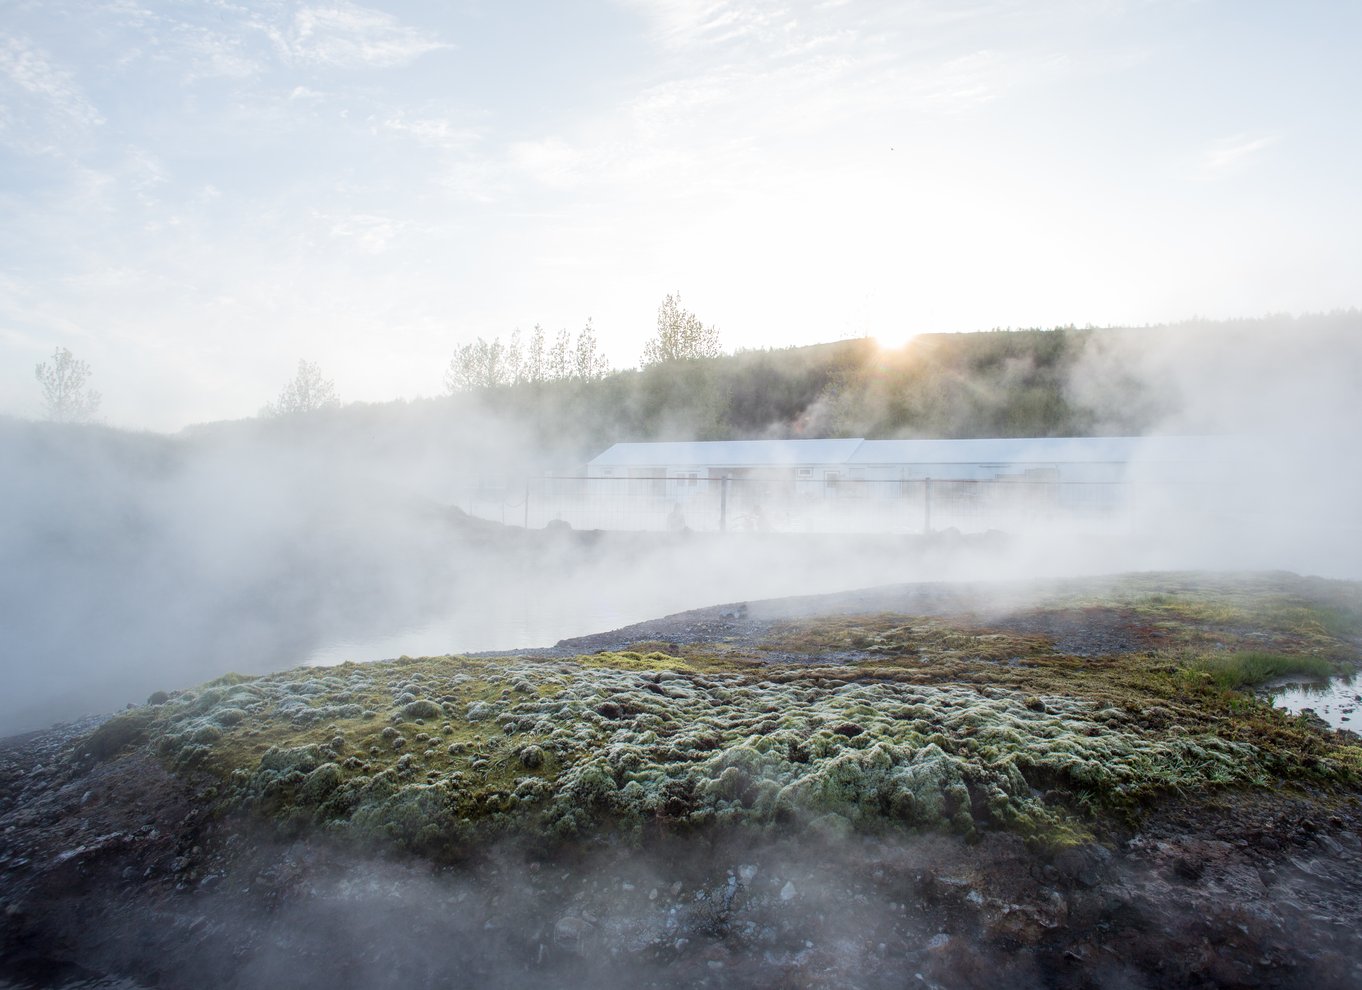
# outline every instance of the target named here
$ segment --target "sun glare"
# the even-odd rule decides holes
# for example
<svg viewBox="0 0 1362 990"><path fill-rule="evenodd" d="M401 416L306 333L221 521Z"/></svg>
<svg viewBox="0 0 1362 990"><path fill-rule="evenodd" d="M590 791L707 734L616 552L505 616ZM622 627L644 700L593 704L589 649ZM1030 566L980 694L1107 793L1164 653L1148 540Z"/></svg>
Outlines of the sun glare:
<svg viewBox="0 0 1362 990"><path fill-rule="evenodd" d="M917 334L911 331L890 329L875 333L873 337L879 347L885 350L893 350L905 348L916 338Z"/></svg>

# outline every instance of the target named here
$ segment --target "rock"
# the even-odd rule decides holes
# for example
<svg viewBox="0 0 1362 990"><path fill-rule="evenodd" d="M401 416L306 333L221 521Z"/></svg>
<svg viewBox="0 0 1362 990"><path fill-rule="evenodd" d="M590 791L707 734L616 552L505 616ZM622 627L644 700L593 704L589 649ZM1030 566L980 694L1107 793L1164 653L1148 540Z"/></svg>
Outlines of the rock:
<svg viewBox="0 0 1362 990"><path fill-rule="evenodd" d="M589 931L591 926L584 919L570 915L559 918L554 927L554 940L560 944L571 944L579 946L581 941Z"/></svg>
<svg viewBox="0 0 1362 990"><path fill-rule="evenodd" d="M797 891L793 881L787 881L785 885L781 888L779 896L782 901L787 902L791 900L797 895Z"/></svg>

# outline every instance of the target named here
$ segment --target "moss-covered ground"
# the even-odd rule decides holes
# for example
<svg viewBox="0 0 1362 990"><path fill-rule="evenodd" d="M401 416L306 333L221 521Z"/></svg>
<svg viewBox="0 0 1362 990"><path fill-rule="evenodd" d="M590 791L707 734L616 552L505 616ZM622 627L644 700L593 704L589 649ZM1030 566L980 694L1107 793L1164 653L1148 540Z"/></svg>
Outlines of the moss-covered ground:
<svg viewBox="0 0 1362 990"><path fill-rule="evenodd" d="M148 745L176 772L208 774L216 811L254 813L286 832L314 830L455 859L495 836L521 835L551 843L605 833L629 836L730 825L762 830L948 830L967 836L1004 828L1045 846L1084 841L1105 821L1130 818L1168 794L1212 799L1228 789L1288 789L1324 802L1362 788L1362 745L1357 737L1275 709L1251 692L1258 680L1298 671L1315 675L1357 669L1362 621L1362 585L1271 575L1240 578L1133 577L1007 612L942 617L879 613L777 622L756 642L639 643L636 649L583 656L429 657L291 670L260 677L227 676L119 715L97 730L80 748L92 759L104 759L131 746Z"/></svg>

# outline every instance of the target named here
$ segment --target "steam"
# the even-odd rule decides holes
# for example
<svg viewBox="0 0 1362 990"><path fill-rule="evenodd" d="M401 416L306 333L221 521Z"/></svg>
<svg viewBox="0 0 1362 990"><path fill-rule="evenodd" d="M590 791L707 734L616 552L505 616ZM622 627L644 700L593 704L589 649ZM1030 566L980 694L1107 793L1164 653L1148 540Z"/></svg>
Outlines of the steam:
<svg viewBox="0 0 1362 990"><path fill-rule="evenodd" d="M1151 463L1138 461L1132 479L1142 491L1140 536L1148 541L1128 558L1136 567L1284 568L1333 577L1362 578L1362 520L1354 508L1362 497L1362 435L1356 427L1362 394L1362 314L1353 311L1309 318L1275 317L1215 324L1192 322L1165 327L1094 335L1070 378L1073 393L1100 413L1116 414L1117 404L1139 402L1163 410L1150 434L1223 436L1215 462L1197 465L1175 485L1158 476Z"/></svg>
<svg viewBox="0 0 1362 990"><path fill-rule="evenodd" d="M239 844L237 858L216 874L212 893L176 896L180 911L166 912L163 893L147 891L127 900L86 901L81 917L108 936L90 948L96 963L111 971L155 971L164 985L286 988L290 990L381 990L430 985L486 988L847 986L870 990L998 985L1030 990L1073 975L1100 986L1143 987L1159 971L1219 982L1285 932L1305 924L1312 934L1300 950L1275 950L1299 985L1345 985L1350 957L1330 958L1329 946L1350 952L1354 939L1307 923L1312 899L1291 897L1291 873L1318 879L1342 860L1304 856L1265 881L1240 859L1212 860L1205 883L1191 883L1175 864L1205 843L1170 844L1170 858L1070 850L1045 863L1013 836L993 834L970 846L942 834L907 837L824 836L796 831L793 837L714 834L599 847L562 858L517 843L503 845L453 869L348 855L315 839L280 845L258 836ZM1224 901L1226 883L1254 899L1252 912Z"/></svg>
<svg viewBox="0 0 1362 990"><path fill-rule="evenodd" d="M1009 885L1032 884L1021 845L1006 837L968 848L944 836L919 836L910 841L816 836L788 839L721 836L666 839L640 848L599 848L564 861L520 845L504 845L454 869L337 855L321 843L252 843L250 856L227 867L212 896L193 899L195 952L174 951L156 962L164 977L178 984L215 985L230 973L232 986L381 989L418 985L491 988L749 986L832 984L870 988L902 987L905 974L919 973L924 986L957 986L962 976L999 975L1008 986L1043 987L1036 951L1000 951L979 939L980 923L1009 903ZM176 938L161 913L127 910L100 926L123 933L118 943L132 947ZM128 924L160 927L128 932Z"/></svg>
<svg viewBox="0 0 1362 990"><path fill-rule="evenodd" d="M1170 479L1155 457L1137 457L1129 477L1134 498L1105 533L1060 524L994 533L843 537L772 533L650 534L523 531L514 496L525 478L549 468L572 474L600 447L584 424L535 422L475 402L344 409L312 418L220 425L171 437L87 427L0 421L0 551L7 565L0 574L0 659L7 688L0 702L0 734L143 701L152 691L186 686L231 670L255 672L308 662L538 646L678 611L725 602L917 581L993 581L1151 569L1286 569L1332 577L1362 578L1362 445L1356 425L1362 382L1362 315L1348 315L1096 332L1068 372L1068 394L1103 424L1128 420L1133 402L1157 419L1151 434L1223 434L1219 457ZM456 508L470 489L490 483L511 507L489 521L467 518ZM672 435L695 435L701 426L673 422Z"/></svg>

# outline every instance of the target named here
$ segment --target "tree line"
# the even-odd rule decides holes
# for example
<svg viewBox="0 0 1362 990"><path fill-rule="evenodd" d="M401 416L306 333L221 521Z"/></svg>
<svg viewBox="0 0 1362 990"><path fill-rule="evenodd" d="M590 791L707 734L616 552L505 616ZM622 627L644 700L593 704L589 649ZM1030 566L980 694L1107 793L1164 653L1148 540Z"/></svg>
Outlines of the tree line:
<svg viewBox="0 0 1362 990"><path fill-rule="evenodd" d="M489 341L481 337L457 347L444 376L449 393L546 382L596 382L611 374L610 362L601 352L590 318L576 336L565 330L558 331L551 344L539 323L523 342L518 328L505 343L499 336ZM644 345L643 366L717 356L721 353L718 330L682 307L679 293L669 294L658 308L656 335ZM90 366L59 346L50 361L36 365L46 419L61 422L87 422L95 419L102 395L89 386ZM260 417L274 418L318 411L341 405L334 381L325 377L318 365L301 358L294 376L283 387L277 397L260 408Z"/></svg>
<svg viewBox="0 0 1362 990"><path fill-rule="evenodd" d="M449 392L531 383L568 380L595 381L611 373L609 362L598 350L597 339L589 319L584 328L575 337L566 330L559 331L551 345L547 343L545 331L537 323L526 341L522 343L520 331L516 329L505 344L499 337L487 342L482 336L457 348L446 372L445 383Z"/></svg>
<svg viewBox="0 0 1362 990"><path fill-rule="evenodd" d="M1165 422L1180 400L1176 384L1125 366L1131 355L1175 349L1187 336L1226 349L1278 346L1289 329L1293 348L1329 353L1338 334L1362 327L1358 312L1134 329L1057 328L919 335L907 348L885 349L868 339L720 355L717 331L684 309L677 294L660 304L655 335L644 344L641 368L609 371L589 322L578 335L562 331L551 341L538 325L529 336L461 344L447 372L448 397L419 401L432 417L457 417L478 406L521 429L528 448L559 453L566 462L617 441L810 437L988 437L1136 435ZM48 418L70 422L94 417L101 403L87 364L62 347L35 369ZM306 360L263 414L279 417L339 406L335 385ZM381 420L387 414L382 404L352 410L352 422Z"/></svg>
<svg viewBox="0 0 1362 990"><path fill-rule="evenodd" d="M537 323L525 341L517 328L504 343L500 336L489 341L480 336L475 341L458 346L446 372L445 385L451 392L560 381L593 382L611 375L610 363L600 351L590 318L583 329L575 336L565 329L558 332L550 345L543 327ZM716 357L722 353L717 327L704 324L695 314L683 308L679 292L667 295L658 308L655 334L645 343L640 364L645 368L660 364Z"/></svg>

